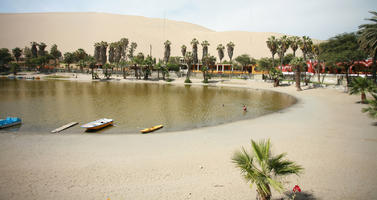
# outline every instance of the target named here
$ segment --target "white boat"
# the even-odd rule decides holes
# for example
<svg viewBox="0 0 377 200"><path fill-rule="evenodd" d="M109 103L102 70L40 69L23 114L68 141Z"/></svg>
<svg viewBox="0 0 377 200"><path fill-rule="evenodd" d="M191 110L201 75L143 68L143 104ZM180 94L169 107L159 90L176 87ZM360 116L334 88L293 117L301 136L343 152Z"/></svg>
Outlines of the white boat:
<svg viewBox="0 0 377 200"><path fill-rule="evenodd" d="M92 122L90 122L81 126L82 128L86 128L88 130L97 130L113 124L113 119L102 118Z"/></svg>

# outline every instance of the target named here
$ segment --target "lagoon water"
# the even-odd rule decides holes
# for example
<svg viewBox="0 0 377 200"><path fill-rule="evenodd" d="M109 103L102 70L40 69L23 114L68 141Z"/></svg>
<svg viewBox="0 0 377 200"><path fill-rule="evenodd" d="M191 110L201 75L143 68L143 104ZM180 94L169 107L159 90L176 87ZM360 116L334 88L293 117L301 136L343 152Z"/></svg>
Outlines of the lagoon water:
<svg viewBox="0 0 377 200"><path fill-rule="evenodd" d="M297 101L291 96L276 92L238 88L199 86L187 86L167 84L141 83L97 82L78 82L55 80L16 80L0 79L0 117L13 116L22 118L24 124L15 128L0 130L0 132L12 132L18 134L28 133L48 134L54 129L72 121L76 121L82 124L101 118L113 118L116 126L103 129L96 133L137 133L140 129L160 124L165 127L157 132L182 130L215 125L245 119L253 118L280 110L293 104ZM86 133L78 125L63 132L65 133ZM243 112L242 107L247 104L248 112Z"/></svg>

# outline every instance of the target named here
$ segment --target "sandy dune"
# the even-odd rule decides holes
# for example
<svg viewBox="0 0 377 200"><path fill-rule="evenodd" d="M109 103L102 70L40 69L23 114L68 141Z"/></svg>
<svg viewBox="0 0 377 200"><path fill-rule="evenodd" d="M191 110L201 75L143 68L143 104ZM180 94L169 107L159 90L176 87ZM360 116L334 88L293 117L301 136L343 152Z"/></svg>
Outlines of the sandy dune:
<svg viewBox="0 0 377 200"><path fill-rule="evenodd" d="M305 168L305 173L300 177L292 176L286 190L291 189L295 184L299 184L309 199L377 199L377 128L374 121L359 111L364 105L356 104L360 96L351 96L340 90L330 89L309 89L298 93L293 86L274 88L268 83L250 81L232 80L232 87L260 88L288 93L298 98L299 102L293 106L282 111L254 119L186 131L143 135L139 134L127 135L99 135L81 134L35 135L0 134L0 199L108 199L255 199L255 189L250 189L230 160L231 154L242 146L249 146L250 139L270 138L275 152L287 152L290 159L294 160ZM183 80L177 80L177 84L182 84ZM274 192L274 199L280 196ZM200 79L193 82L199 83Z"/></svg>
<svg viewBox="0 0 377 200"><path fill-rule="evenodd" d="M232 41L236 44L233 58L241 54L246 53L256 58L271 56L265 42L269 36L273 35L278 36L282 34L274 33L250 32L235 31L223 32L217 32L198 25L176 21L136 16L96 13L30 13L28 14L0 14L0 25L2 29L0 36L0 47L13 48L17 46L22 48L30 44L31 41L46 42L48 50L52 44L56 43L62 52L73 51L79 48L83 48L91 54L93 54L95 42L104 41L111 42L118 41L121 37L126 37L133 41L137 42L138 46L136 52L142 52L145 54L149 54L150 45L152 45L152 55L159 58L163 58L163 44L168 38L172 43L172 56L181 56L180 47L184 44L189 47L188 50L191 51L190 41L195 37L200 41L207 40L210 42L209 53L217 57L216 47L220 43L224 45L230 41ZM201 46L199 49L199 56L201 59ZM229 60L228 56L226 53L224 59Z"/></svg>

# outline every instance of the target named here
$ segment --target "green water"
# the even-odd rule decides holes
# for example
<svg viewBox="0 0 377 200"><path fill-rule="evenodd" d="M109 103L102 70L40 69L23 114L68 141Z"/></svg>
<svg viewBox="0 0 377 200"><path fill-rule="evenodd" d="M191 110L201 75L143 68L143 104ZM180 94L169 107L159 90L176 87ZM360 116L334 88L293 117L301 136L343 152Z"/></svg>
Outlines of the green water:
<svg viewBox="0 0 377 200"><path fill-rule="evenodd" d="M215 125L243 119L253 118L279 110L291 105L296 101L293 97L272 91L219 87L170 85L162 84L103 82L76 82L53 80L16 80L0 79L0 117L13 116L22 118L23 122L22 126L11 129L4 129L0 132L31 133L47 133L56 128L72 121L76 121L82 124L101 118L113 118L116 126L104 129L98 133L137 133L140 129L160 124L165 127L157 132L182 130ZM84 129L76 126L63 132L66 133L84 133ZM248 112L243 112L242 107L247 104Z"/></svg>

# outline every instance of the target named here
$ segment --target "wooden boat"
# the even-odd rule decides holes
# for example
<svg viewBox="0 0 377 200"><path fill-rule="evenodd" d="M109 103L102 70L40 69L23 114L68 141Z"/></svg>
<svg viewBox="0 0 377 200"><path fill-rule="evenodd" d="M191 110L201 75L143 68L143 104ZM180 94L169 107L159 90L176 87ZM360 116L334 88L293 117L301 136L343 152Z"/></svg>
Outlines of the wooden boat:
<svg viewBox="0 0 377 200"><path fill-rule="evenodd" d="M113 119L102 118L92 122L90 122L81 126L82 128L86 128L88 130L96 130L101 129L105 127L113 124Z"/></svg>
<svg viewBox="0 0 377 200"><path fill-rule="evenodd" d="M50 131L53 133L57 133L69 128L78 124L78 122L71 122L67 124L58 128L53 130L54 131Z"/></svg>
<svg viewBox="0 0 377 200"><path fill-rule="evenodd" d="M145 129L139 131L144 134L145 133L147 133L155 131L162 128L164 126L162 125L156 125L158 126L154 126L150 128L147 128Z"/></svg>
<svg viewBox="0 0 377 200"><path fill-rule="evenodd" d="M0 119L0 128L5 128L21 124L22 122L20 118L14 117L8 117L5 119Z"/></svg>

